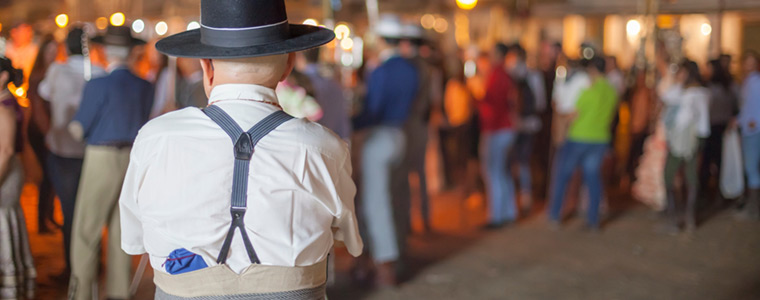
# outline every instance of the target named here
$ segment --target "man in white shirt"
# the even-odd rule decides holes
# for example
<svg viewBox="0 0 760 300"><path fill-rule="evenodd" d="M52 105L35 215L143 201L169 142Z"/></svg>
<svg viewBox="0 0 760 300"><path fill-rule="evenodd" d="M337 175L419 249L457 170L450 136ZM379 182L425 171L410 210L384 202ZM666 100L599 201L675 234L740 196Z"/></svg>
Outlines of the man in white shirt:
<svg viewBox="0 0 760 300"><path fill-rule="evenodd" d="M205 299L229 299L224 296L247 297L298 294L294 299L315 299L324 296L327 257L334 240L344 242L351 254L358 257L363 248L354 211L355 186L351 178L351 160L347 144L322 126L304 119L282 119L263 134L257 130L274 116L283 116L274 88L289 75L294 63L294 52L322 45L335 37L331 31L312 26L288 24L283 1L261 1L203 0L200 5L204 29L188 31L160 41L157 50L173 56L202 58L203 82L210 105L203 110L191 107L160 116L142 128L133 147L120 201L122 229L122 248L131 255L148 253L157 286L156 299L183 299L197 297ZM229 132L236 127L240 130L252 129L231 141Z"/></svg>
<svg viewBox="0 0 760 300"><path fill-rule="evenodd" d="M74 28L69 33L66 40L67 49L69 56L66 62L53 64L48 69L45 77L39 86L38 91L42 98L50 102L51 127L46 136L46 143L50 150L49 157L45 158L54 188L59 198L64 219L63 225L64 249L66 264L66 269L63 274L65 278L71 269L69 253L70 249L72 225L75 203L85 150L85 144L81 140L74 138L68 130L68 126L71 122L79 108L86 79L86 68L90 68L92 77L101 77L106 73L103 69L86 63L86 59L83 55L83 47L82 42L85 32L80 28Z"/></svg>

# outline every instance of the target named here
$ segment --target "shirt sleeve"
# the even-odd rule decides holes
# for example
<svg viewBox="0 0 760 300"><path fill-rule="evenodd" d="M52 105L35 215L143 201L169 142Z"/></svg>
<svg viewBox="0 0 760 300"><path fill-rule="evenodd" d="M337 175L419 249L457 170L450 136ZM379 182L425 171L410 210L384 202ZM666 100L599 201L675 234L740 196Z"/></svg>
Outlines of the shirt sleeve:
<svg viewBox="0 0 760 300"><path fill-rule="evenodd" d="M44 79L40 83L38 87L38 94L44 99L48 101L52 100L53 90L53 82L57 81L55 77L57 73L58 65L54 63L46 72Z"/></svg>
<svg viewBox="0 0 760 300"><path fill-rule="evenodd" d="M130 161L122 189L119 201L121 229L121 242L122 248L127 254L134 255L142 254L146 252L143 241L143 228L138 203L139 190L144 178L144 172L139 163L139 159L137 155L142 147L136 142L130 156Z"/></svg>
<svg viewBox="0 0 760 300"><path fill-rule="evenodd" d="M337 211L332 227L335 229L334 234L334 239L338 241L342 241L351 255L358 257L363 252L363 242L360 236L356 217L354 200L356 195L356 188L351 176L352 172L352 167L348 148L346 150L344 159L338 171L337 179L335 185L338 197L338 204L341 209Z"/></svg>
<svg viewBox="0 0 760 300"><path fill-rule="evenodd" d="M100 116L100 110L105 100L105 96L100 88L95 87L92 81L84 86L82 100L80 106L73 120L81 125L83 133L83 136L86 140L90 135L92 127L96 123Z"/></svg>

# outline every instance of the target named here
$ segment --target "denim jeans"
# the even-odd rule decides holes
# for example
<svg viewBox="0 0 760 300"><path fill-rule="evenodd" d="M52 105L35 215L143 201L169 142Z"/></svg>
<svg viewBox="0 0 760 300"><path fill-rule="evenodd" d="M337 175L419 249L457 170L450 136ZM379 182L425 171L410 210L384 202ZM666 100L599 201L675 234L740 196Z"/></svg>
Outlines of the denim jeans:
<svg viewBox="0 0 760 300"><path fill-rule="evenodd" d="M398 260L400 253L397 226L395 220L394 206L392 186L394 182L392 176L394 170L403 163L406 146L406 139L402 129L388 126L378 126L369 133L362 149L362 175L361 206L368 237L368 245L375 262L384 263Z"/></svg>
<svg viewBox="0 0 760 300"><path fill-rule="evenodd" d="M747 175L748 189L754 189L752 190L760 189L760 133L743 137L742 145L743 145L745 171Z"/></svg>
<svg viewBox="0 0 760 300"><path fill-rule="evenodd" d="M59 198L63 215L63 234L65 259L67 269L70 269L70 250L72 226L76 199L83 163L83 159L61 157L49 152L47 160L47 168L54 188Z"/></svg>
<svg viewBox="0 0 760 300"><path fill-rule="evenodd" d="M555 221L560 221L562 208L568 183L577 167L581 167L583 175L584 185L588 188L589 194L589 203L587 215L587 222L589 226L599 227L599 208L603 192L603 187L601 177L601 167L604 156L608 148L608 143L589 143L568 141L561 147L557 161L559 165L557 166L553 184L549 215L550 220Z"/></svg>
<svg viewBox="0 0 760 300"><path fill-rule="evenodd" d="M490 205L489 220L490 224L501 224L508 221L514 221L517 217L514 182L507 168L508 154L515 141L516 135L514 131L510 130L501 130L499 131L484 133L482 137L481 160Z"/></svg>
<svg viewBox="0 0 760 300"><path fill-rule="evenodd" d="M517 137L513 152L514 157L511 160L513 164L517 165L518 169L519 183L520 193L532 193L532 183L531 162L534 138L534 134L524 133L520 133Z"/></svg>

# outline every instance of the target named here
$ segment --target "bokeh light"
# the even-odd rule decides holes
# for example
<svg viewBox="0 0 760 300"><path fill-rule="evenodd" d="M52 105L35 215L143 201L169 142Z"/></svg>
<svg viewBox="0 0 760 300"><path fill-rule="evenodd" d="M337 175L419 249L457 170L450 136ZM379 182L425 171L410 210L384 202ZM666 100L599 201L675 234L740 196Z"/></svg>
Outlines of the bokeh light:
<svg viewBox="0 0 760 300"><path fill-rule="evenodd" d="M126 23L125 22L126 19L124 14L120 12L118 12L113 14L112 14L110 18L110 24L113 26L122 26Z"/></svg>
<svg viewBox="0 0 760 300"><path fill-rule="evenodd" d="M439 33L443 33L447 31L449 26L447 20L443 18L436 18L434 28L435 31Z"/></svg>
<svg viewBox="0 0 760 300"><path fill-rule="evenodd" d="M701 26L701 33L706 36L708 36L712 33L712 29L711 25L707 23L703 23Z"/></svg>
<svg viewBox="0 0 760 300"><path fill-rule="evenodd" d="M55 21L56 25L60 28L64 28L68 25L69 19L68 15L64 14L60 14L56 16Z"/></svg>
<svg viewBox="0 0 760 300"><path fill-rule="evenodd" d="M318 24L318 22L314 19L309 18L311 19L307 19L302 23L305 25L317 26Z"/></svg>
<svg viewBox="0 0 760 300"><path fill-rule="evenodd" d="M340 44L341 48L346 51L350 51L353 48L354 44L353 40L349 37L344 39L343 39Z"/></svg>
<svg viewBox="0 0 760 300"><path fill-rule="evenodd" d="M168 25L166 22L162 21L161 21L157 23L155 27L155 31L158 35L162 36L166 34L168 31Z"/></svg>
<svg viewBox="0 0 760 300"><path fill-rule="evenodd" d="M190 21L186 29L189 30L199 29L201 27L200 23L196 21L192 21L191 23Z"/></svg>
<svg viewBox="0 0 760 300"><path fill-rule="evenodd" d="M478 2L478 0L456 0L457 6L461 9L466 10L470 10L476 7Z"/></svg>
<svg viewBox="0 0 760 300"><path fill-rule="evenodd" d="M340 24L335 27L334 31L337 38L341 40L350 36L351 31L347 24Z"/></svg>
<svg viewBox="0 0 760 300"><path fill-rule="evenodd" d="M421 26L426 29L433 29L433 28L435 25L436 19L434 15L430 14L426 14L421 17Z"/></svg>
<svg viewBox="0 0 760 300"><path fill-rule="evenodd" d="M635 20L630 20L629 22L628 20L626 27L626 31L629 36L636 36L640 33L641 29L641 25L639 21Z"/></svg>
<svg viewBox="0 0 760 300"><path fill-rule="evenodd" d="M105 30L108 25L108 19L104 17L101 17L95 20L97 21L95 22L96 26L99 30Z"/></svg>
<svg viewBox="0 0 760 300"><path fill-rule="evenodd" d="M139 19L137 20L135 20L132 24L132 30L137 33L141 33L144 31L145 27L145 23L143 20Z"/></svg>

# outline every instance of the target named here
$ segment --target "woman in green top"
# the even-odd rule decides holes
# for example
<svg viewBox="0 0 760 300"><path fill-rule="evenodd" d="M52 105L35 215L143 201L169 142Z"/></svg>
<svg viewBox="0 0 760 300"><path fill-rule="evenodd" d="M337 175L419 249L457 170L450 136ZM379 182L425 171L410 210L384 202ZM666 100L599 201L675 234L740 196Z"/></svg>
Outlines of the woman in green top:
<svg viewBox="0 0 760 300"><path fill-rule="evenodd" d="M552 198L549 214L549 219L553 226L559 227L561 212L567 185L576 168L582 167L584 184L589 188L589 204L587 216L587 226L597 231L600 225L599 216L599 207L603 192L603 187L601 177L601 169L602 161L607 151L611 136L610 128L617 106L617 91L607 80L604 75L605 61L600 57L595 57L588 62L587 71L592 83L590 87L581 93L576 104L572 122L570 126L567 139L560 150L558 160L559 164L553 181Z"/></svg>

